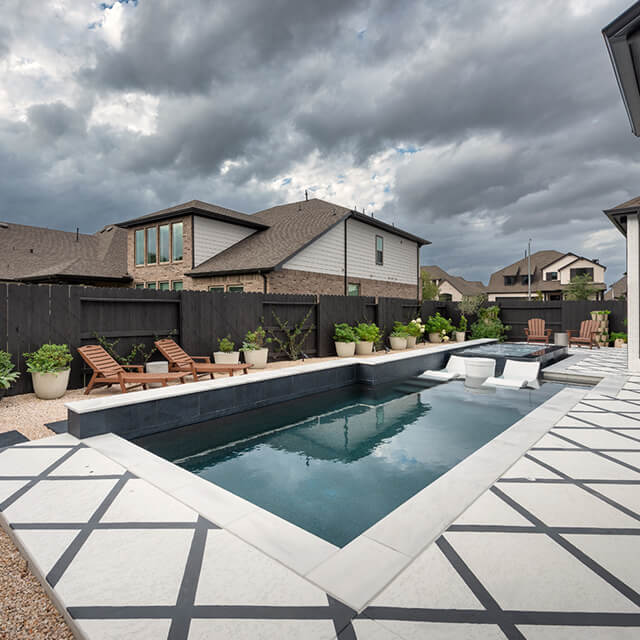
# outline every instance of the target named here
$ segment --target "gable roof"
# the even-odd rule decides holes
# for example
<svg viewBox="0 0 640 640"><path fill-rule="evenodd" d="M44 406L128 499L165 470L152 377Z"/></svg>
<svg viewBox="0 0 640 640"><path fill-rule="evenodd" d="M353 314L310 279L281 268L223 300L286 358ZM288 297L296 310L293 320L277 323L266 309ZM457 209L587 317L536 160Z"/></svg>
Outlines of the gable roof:
<svg viewBox="0 0 640 640"><path fill-rule="evenodd" d="M471 296L485 293L487 287L480 281L469 281L459 276L452 275L442 269L438 265L421 266L421 272L428 272L432 279L435 279L448 282L458 291L463 295L467 295Z"/></svg>
<svg viewBox="0 0 640 640"><path fill-rule="evenodd" d="M190 201L135 218L118 223L117 225L124 228L128 228L160 221L182 215L197 215L209 218L238 224L252 228L259 229L265 229L268 227L253 216L212 204L197 200Z"/></svg>
<svg viewBox="0 0 640 640"><path fill-rule="evenodd" d="M0 243L3 249L0 256L0 280L38 282L56 281L75 282L86 280L97 280L126 282L132 280L127 273L127 232L113 225L106 227L98 233L90 235L11 223L0 223Z"/></svg>
<svg viewBox="0 0 640 640"><path fill-rule="evenodd" d="M346 218L353 218L416 242L420 244L428 244L428 241L403 231L374 218L360 214L349 209L320 199L312 199L273 207L249 216L266 227L262 231L249 236L194 268L187 274L193 277L202 277L215 274L269 271L278 268L285 262Z"/></svg>
<svg viewBox="0 0 640 640"><path fill-rule="evenodd" d="M546 281L542 279L542 273L544 269L566 255L576 256L576 260L581 259L592 261L572 253L564 253L553 250L544 250L531 254L532 292L539 291L557 290L565 287L558 281ZM520 282L510 285L504 285L504 276L526 276L528 269L527 258L524 258L495 272L491 275L487 289L489 293L523 293L528 291L528 285ZM603 283L594 283L594 287L601 289L607 288Z"/></svg>

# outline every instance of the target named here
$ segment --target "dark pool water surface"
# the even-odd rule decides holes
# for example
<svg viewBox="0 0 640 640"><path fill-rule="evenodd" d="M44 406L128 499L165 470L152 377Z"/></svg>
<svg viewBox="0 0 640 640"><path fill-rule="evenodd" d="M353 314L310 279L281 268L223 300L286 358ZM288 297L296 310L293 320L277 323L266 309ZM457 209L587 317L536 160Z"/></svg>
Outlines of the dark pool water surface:
<svg viewBox="0 0 640 640"><path fill-rule="evenodd" d="M535 390L498 389L491 393L466 389L463 382L435 384L413 379L389 386L372 388L355 385L347 388L138 439L137 444L301 527L338 546L343 546L561 389L562 385L547 383Z"/></svg>

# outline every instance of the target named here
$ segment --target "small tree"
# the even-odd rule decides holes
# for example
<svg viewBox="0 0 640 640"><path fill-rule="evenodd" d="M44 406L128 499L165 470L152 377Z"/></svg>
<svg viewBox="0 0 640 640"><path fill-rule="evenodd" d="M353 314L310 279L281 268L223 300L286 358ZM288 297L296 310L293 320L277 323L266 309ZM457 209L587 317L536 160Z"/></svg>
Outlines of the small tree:
<svg viewBox="0 0 640 640"><path fill-rule="evenodd" d="M591 276L587 274L583 274L574 276L565 290L564 296L566 300L588 300L597 293L598 289L593 284Z"/></svg>
<svg viewBox="0 0 640 640"><path fill-rule="evenodd" d="M423 270L421 273L422 287L422 300L437 300L439 295L439 289L437 285L432 280L430 275L427 271Z"/></svg>
<svg viewBox="0 0 640 640"><path fill-rule="evenodd" d="M485 294L480 294L475 296L465 295L463 297L459 304L459 308L462 314L466 316L472 316L477 315L478 311L486 302L487 298Z"/></svg>

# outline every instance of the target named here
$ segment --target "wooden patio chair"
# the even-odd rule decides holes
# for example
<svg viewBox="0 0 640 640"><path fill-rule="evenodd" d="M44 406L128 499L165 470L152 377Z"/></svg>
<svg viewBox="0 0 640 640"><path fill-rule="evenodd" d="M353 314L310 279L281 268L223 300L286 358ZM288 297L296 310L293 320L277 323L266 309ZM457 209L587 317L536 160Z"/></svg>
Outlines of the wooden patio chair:
<svg viewBox="0 0 640 640"><path fill-rule="evenodd" d="M109 387L114 384L119 384L121 390L125 393L134 388L141 387L146 390L148 383L159 383L166 387L169 381L178 381L184 384L184 379L189 373L144 373L142 365L121 365L112 358L102 346L96 345L89 345L78 348L78 352L93 372L92 376L83 394L87 395L93 387L105 385ZM132 372L126 371L126 369L136 369Z"/></svg>
<svg viewBox="0 0 640 640"><path fill-rule="evenodd" d="M544 342L548 344L552 331L551 329L545 329L545 320L540 318L533 318L528 320L528 327L524 330L527 338L526 342Z"/></svg>
<svg viewBox="0 0 640 640"><path fill-rule="evenodd" d="M219 364L211 363L210 356L189 356L173 339L161 339L154 343L157 348L160 352L169 362L169 371L187 372L193 376L194 380L198 380L200 376L210 376L212 380L215 373L226 373L230 376L233 376L235 371L243 371L244 375L248 373L248 369L252 367L252 364Z"/></svg>
<svg viewBox="0 0 640 640"><path fill-rule="evenodd" d="M600 345L597 339L599 332L599 322L594 320L584 320L580 326L579 335L575 336L571 335L578 332L574 331L567 331L570 346L573 344L580 345L588 345L592 349L594 345L600 348Z"/></svg>

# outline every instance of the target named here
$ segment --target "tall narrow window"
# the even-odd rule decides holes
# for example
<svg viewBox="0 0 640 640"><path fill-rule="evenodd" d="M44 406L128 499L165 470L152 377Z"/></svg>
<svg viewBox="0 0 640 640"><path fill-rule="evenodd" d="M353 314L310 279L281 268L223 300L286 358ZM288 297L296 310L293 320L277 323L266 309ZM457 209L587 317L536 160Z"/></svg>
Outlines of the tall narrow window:
<svg viewBox="0 0 640 640"><path fill-rule="evenodd" d="M175 291L182 291L183 289L183 282L181 281L172 281L172 290Z"/></svg>
<svg viewBox="0 0 640 640"><path fill-rule="evenodd" d="M170 289L170 283L167 281L162 281L158 283L158 286L159 290L164 291L169 291Z"/></svg>
<svg viewBox="0 0 640 640"><path fill-rule="evenodd" d="M140 229L135 231L135 266L145 265L144 244L144 229Z"/></svg>
<svg viewBox="0 0 640 640"><path fill-rule="evenodd" d="M183 259L183 222L172 223L172 261L179 261Z"/></svg>
<svg viewBox="0 0 640 640"><path fill-rule="evenodd" d="M146 238L147 260L147 264L157 264L157 228L153 227L146 230Z"/></svg>
<svg viewBox="0 0 640 640"><path fill-rule="evenodd" d="M161 263L170 261L170 254L169 231L169 224L165 225L160 225L158 229L159 235L159 262Z"/></svg>
<svg viewBox="0 0 640 640"><path fill-rule="evenodd" d="M383 252L384 254L383 237L381 236L376 236L376 249L375 256L377 265L383 265Z"/></svg>

